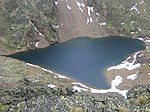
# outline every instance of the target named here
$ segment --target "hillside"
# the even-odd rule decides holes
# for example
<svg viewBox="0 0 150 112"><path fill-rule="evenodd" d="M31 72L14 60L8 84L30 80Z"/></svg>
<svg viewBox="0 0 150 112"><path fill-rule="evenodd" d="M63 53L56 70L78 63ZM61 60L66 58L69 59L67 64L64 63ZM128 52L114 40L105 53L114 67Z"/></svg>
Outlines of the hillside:
<svg viewBox="0 0 150 112"><path fill-rule="evenodd" d="M150 110L150 43L150 1L148 0L0 0L0 112L149 112ZM98 38L108 36L120 36L132 38L137 38L143 41L146 45L146 49L129 55L121 64L110 67L105 71L106 77L110 84L117 76L121 77L122 81L117 87L119 90L127 92L126 99L116 92L112 93L108 92L103 94L100 93L96 94L90 94L92 90L100 91L93 88L93 89L71 79L35 65L7 57L6 55L26 50L42 48L55 44L60 43L80 36L88 36L92 38Z"/></svg>

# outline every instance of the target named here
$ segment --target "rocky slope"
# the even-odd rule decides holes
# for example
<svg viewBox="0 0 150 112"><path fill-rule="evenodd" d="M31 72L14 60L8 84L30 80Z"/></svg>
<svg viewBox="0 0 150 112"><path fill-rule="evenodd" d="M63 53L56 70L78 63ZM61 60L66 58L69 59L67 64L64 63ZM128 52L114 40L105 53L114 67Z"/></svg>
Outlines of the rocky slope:
<svg viewBox="0 0 150 112"><path fill-rule="evenodd" d="M92 37L111 35L118 35L127 36L135 38L141 37L141 38L146 44L146 50L140 51L136 58L136 60L134 64L141 63L142 66L132 71L129 71L125 69L120 69L115 71L110 71L113 77L109 78L111 81L117 75L123 74L124 79L126 79L126 75L138 73L139 78L136 79L134 85L133 82L126 82L121 85L121 89L126 87L131 88L135 85L142 84L149 84L150 62L150 55L149 51L150 47L149 30L150 15L149 0L125 0L127 1L119 0L53 0L0 0L0 54L8 54L24 50L31 49L38 47L45 47L56 42L60 42L79 36L94 36ZM150 112L150 85L145 85L137 86L127 92L127 99L124 100L123 98L117 95L106 96L98 94L99 95L92 95L88 93L81 92L77 92L70 83L73 81L71 79L67 79L52 72L48 72L39 68L30 66L23 62L5 57L0 56L0 112L39 112L102 112ZM134 55L131 55L131 59L135 60Z"/></svg>
<svg viewBox="0 0 150 112"><path fill-rule="evenodd" d="M23 0L0 0L0 25L1 23L0 30L0 54L7 54L12 53L18 51L40 47L38 48L44 47L57 42L61 42L75 37L82 36L101 37L113 35L117 35L126 36L134 38L149 36L149 29L150 25L149 21L150 17L149 15L150 10L149 5L150 4L149 0L135 0L131 1L129 0L125 1L117 0L114 1L110 0L54 0L29 0L31 1Z"/></svg>
<svg viewBox="0 0 150 112"><path fill-rule="evenodd" d="M70 83L71 80L63 78L58 78L54 73L50 73L39 68L32 67L23 62L13 59L0 56L0 86L1 84L0 93L0 112L149 112L150 108L150 85L137 86L130 90L127 94L127 100L122 97L114 95L89 95L83 92L79 92L73 89Z"/></svg>
<svg viewBox="0 0 150 112"><path fill-rule="evenodd" d="M126 36L135 38L143 36L149 36L150 34L149 30L150 26L150 13L149 15L150 10L149 5L150 5L150 1L148 0L123 0L125 1L119 0L96 0L95 8L97 13L97 19L99 23L109 34L111 33L117 35Z"/></svg>
<svg viewBox="0 0 150 112"><path fill-rule="evenodd" d="M20 50L31 49L39 46L40 47L45 47L49 45L58 41L57 31L54 27L55 24L57 24L57 12L52 0L5 0L1 0L0 3L0 48L1 54L4 53L15 52Z"/></svg>

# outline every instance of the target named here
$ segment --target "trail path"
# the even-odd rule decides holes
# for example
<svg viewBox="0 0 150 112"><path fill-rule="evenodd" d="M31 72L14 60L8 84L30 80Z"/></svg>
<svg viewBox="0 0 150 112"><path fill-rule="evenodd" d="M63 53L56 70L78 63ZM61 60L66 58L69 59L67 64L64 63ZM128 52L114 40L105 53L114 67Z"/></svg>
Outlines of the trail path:
<svg viewBox="0 0 150 112"><path fill-rule="evenodd" d="M62 42L66 40L80 36L84 36L97 37L107 36L106 32L101 28L103 27L99 25L96 20L96 16L94 12L93 6L88 6L86 0L54 0L54 2L58 9L59 17L59 22L60 20L59 26L57 26L59 30L59 35L61 43Z"/></svg>

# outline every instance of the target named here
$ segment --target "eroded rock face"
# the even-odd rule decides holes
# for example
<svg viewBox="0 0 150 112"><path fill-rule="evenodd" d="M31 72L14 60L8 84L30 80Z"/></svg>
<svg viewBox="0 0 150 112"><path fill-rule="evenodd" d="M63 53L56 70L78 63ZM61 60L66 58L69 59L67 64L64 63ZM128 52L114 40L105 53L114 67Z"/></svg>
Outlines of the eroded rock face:
<svg viewBox="0 0 150 112"><path fill-rule="evenodd" d="M14 50L20 50L28 48L34 48L39 46L40 47L41 41L43 45L41 47L44 47L49 45L58 41L57 32L57 30L52 26L57 24L57 15L56 8L52 0L1 0L0 3L0 29L0 46L5 50L11 51Z"/></svg>
<svg viewBox="0 0 150 112"><path fill-rule="evenodd" d="M102 25L105 30L111 35L119 35L133 37L137 37L145 35L150 35L149 29L150 27L150 13L149 15L150 10L149 5L150 5L150 1L148 0L110 0L96 0L95 8L97 13L97 19L100 25ZM104 23L106 24L103 24Z"/></svg>

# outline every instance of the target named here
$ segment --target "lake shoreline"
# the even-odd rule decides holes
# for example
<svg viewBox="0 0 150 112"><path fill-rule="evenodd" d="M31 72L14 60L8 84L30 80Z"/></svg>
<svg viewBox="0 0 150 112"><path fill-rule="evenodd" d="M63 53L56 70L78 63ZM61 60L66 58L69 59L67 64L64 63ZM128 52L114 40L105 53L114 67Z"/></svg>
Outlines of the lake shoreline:
<svg viewBox="0 0 150 112"><path fill-rule="evenodd" d="M121 43L123 42L124 43L124 40L126 40L126 39L123 39L124 37L116 37L116 39L115 39L115 37L108 37L108 38L105 37L103 39L98 39L98 38L97 39L92 39L88 37L88 41L91 41L91 40L97 40L96 42L99 42L98 40L100 40L101 43L105 42L105 40L107 40L107 39L110 40L111 39L111 40L114 40L114 41L112 41L116 45L114 42L117 42L115 41L117 39L117 40L120 40ZM75 39L75 41L77 41L77 43L76 44L74 44L73 43L71 45L75 46L77 44L79 46L80 44L83 44L83 43L78 43L78 41L82 42L82 40L84 40L84 38L82 38L79 40L79 39ZM114 76L112 80L109 80L109 84L111 83L111 81L115 79L115 77ZM125 41L126 42L130 41L130 39L127 38L128 41ZM99 43L100 44L99 46L100 48L97 49L100 49L101 48L100 46L101 46L101 44ZM81 47L83 48L84 46L86 48L85 46L82 45ZM37 56L38 55L37 52L35 52ZM29 52L27 54L25 57L27 56L28 57L28 54ZM43 55L41 53L42 57L44 56L45 57L44 55ZM26 62L30 62L29 60L28 61L26 60ZM57 52L58 53L58 49L56 49ZM49 52L51 51L43 50ZM123 46L126 46L126 44L125 45L123 44ZM101 52L100 50L97 51ZM73 41L70 41L70 42L73 42ZM92 42L95 42L95 41L92 41ZM64 47L64 50L66 47ZM67 52L68 52L68 49L67 49ZM81 50L81 52L84 52ZM55 52L52 53L55 54ZM107 56L109 53L107 53ZM131 41L132 42L133 40L131 39L132 41ZM85 45L87 45L87 43ZM61 46L61 48L63 47ZM53 46L52 48L54 48ZM106 63L105 61L104 63ZM93 73L95 73L94 71ZM111 42L111 41L108 41ZM62 44L59 44L62 45ZM133 44L132 44L133 47ZM42 49L41 49L42 52ZM62 52L62 49L61 49ZM97 54L94 54L97 55ZM93 59L91 56L92 59ZM75 58L72 58L75 59ZM97 62L97 59L96 62ZM108 48L109 49L109 47ZM91 49L91 50L93 50ZM45 53L43 52L45 54ZM101 53L100 54L101 55ZM86 54L86 55L88 55ZM93 60L95 62L95 61ZM52 62L53 63L53 61ZM63 63L65 63L63 62ZM46 68L48 68L46 67ZM62 73L60 72L60 73ZM95 86L93 85L93 86ZM118 42L118 41L117 41ZM108 43L107 43L108 44ZM91 45L91 44L90 44ZM122 45L122 44L121 44ZM103 45L102 45L103 46ZM68 47L68 46L67 46ZM69 47L70 48L70 47ZM94 48L95 48L95 47ZM103 48L103 47L102 47ZM112 47L111 47L112 48ZM126 48L126 47L125 48ZM116 49L116 48L115 48ZM118 48L117 48L118 49ZM143 48L142 48L143 49ZM53 51L53 50L52 51ZM95 50L94 50L95 51ZM91 52L91 51L90 51ZM117 51L116 51L117 52ZM40 52L39 52L40 53ZM72 52L71 52L72 53ZM24 53L23 53L24 54ZM46 53L47 54L47 53ZM93 54L93 53L92 53ZM99 53L98 53L99 54ZM16 55L17 56L17 55ZM21 55L20 55L21 56ZM33 56L34 57L34 56ZM46 56L47 57L47 56ZM57 56L56 56L57 57ZM16 57L17 58L17 57ZM19 57L18 57L19 58ZM40 59L40 58L39 58ZM70 58L69 58L70 59ZM94 58L95 59L95 58ZM23 59L22 59L23 60ZM32 60L32 59L31 60ZM47 59L48 60L48 59ZM32 63L32 62L31 62ZM56 71L56 70L55 70ZM66 74L67 74L67 73ZM87 82L86 82L87 83ZM122 89L123 89L123 88Z"/></svg>
<svg viewBox="0 0 150 112"><path fill-rule="evenodd" d="M125 81L125 75L126 77L130 74L128 73L132 74L130 73L134 74L132 71L131 73L126 71L127 70L123 70L124 72L123 78L124 76L123 81L124 79L123 84L119 84L121 85L117 87L120 89L120 90L129 88L130 89L134 86L138 85L139 84L149 84L148 80L149 82L149 77L146 77L148 81L140 81L140 83L137 81L136 83L132 83L131 81L130 86L126 85L126 82L128 82L127 78ZM109 72L107 71L105 74L105 76L108 82L108 84L111 84L111 81L114 80L117 75L119 75L118 72L119 71L113 70ZM143 40L143 42L145 42L145 43L148 41ZM38 49L43 49L41 48L35 48ZM146 43L146 48L147 48L147 44ZM142 40L141 38L138 40ZM145 50L149 50L149 48L147 49ZM139 69L142 67L137 68ZM88 37L91 38L93 37ZM122 38L124 38L123 36ZM62 41L61 43L63 43ZM21 52L23 52L22 50Z"/></svg>
<svg viewBox="0 0 150 112"><path fill-rule="evenodd" d="M0 50L0 56L5 56L10 55L21 52L32 50L41 49L46 48L50 46L56 45L57 44L66 42L72 39L76 39L80 37L75 36L77 37L67 38L63 39L65 40L61 40L54 44L47 45L44 47L37 46L36 48L32 49L27 49L27 48L20 50L6 51L2 48ZM106 37L99 36L95 37L87 36L88 38L95 39L101 38L114 37L115 38L116 37L120 37L119 35L114 36L116 35L111 35L109 36L104 36ZM121 37L122 38L131 38L129 37ZM82 37L87 37L85 36L79 36ZM137 38L132 38L135 39ZM44 44L43 42L42 44Z"/></svg>
<svg viewBox="0 0 150 112"><path fill-rule="evenodd" d="M106 68L104 72L106 77L107 77L108 82L110 83L111 80L117 75L118 75L122 76L123 80L123 83L118 86L118 88L123 89L127 88L131 89L133 87L138 85L142 85L142 84L144 85L149 84L150 80L150 66L149 66L150 64L148 60L150 59L150 51L149 53L150 47L150 38L148 37L144 37L146 38L137 38L140 40L144 42L146 47L146 49L144 50L139 51L135 53L129 55L125 60L125 61L122 62L122 66L121 63L117 65L110 67ZM134 60L135 61L131 66L131 62L127 62L129 61L127 60L132 61ZM124 66L125 64L126 66L126 67ZM128 67L132 66L131 67L131 68ZM135 59L132 58L134 57ZM135 55L136 53L136 57ZM126 68L127 67L129 68Z"/></svg>

